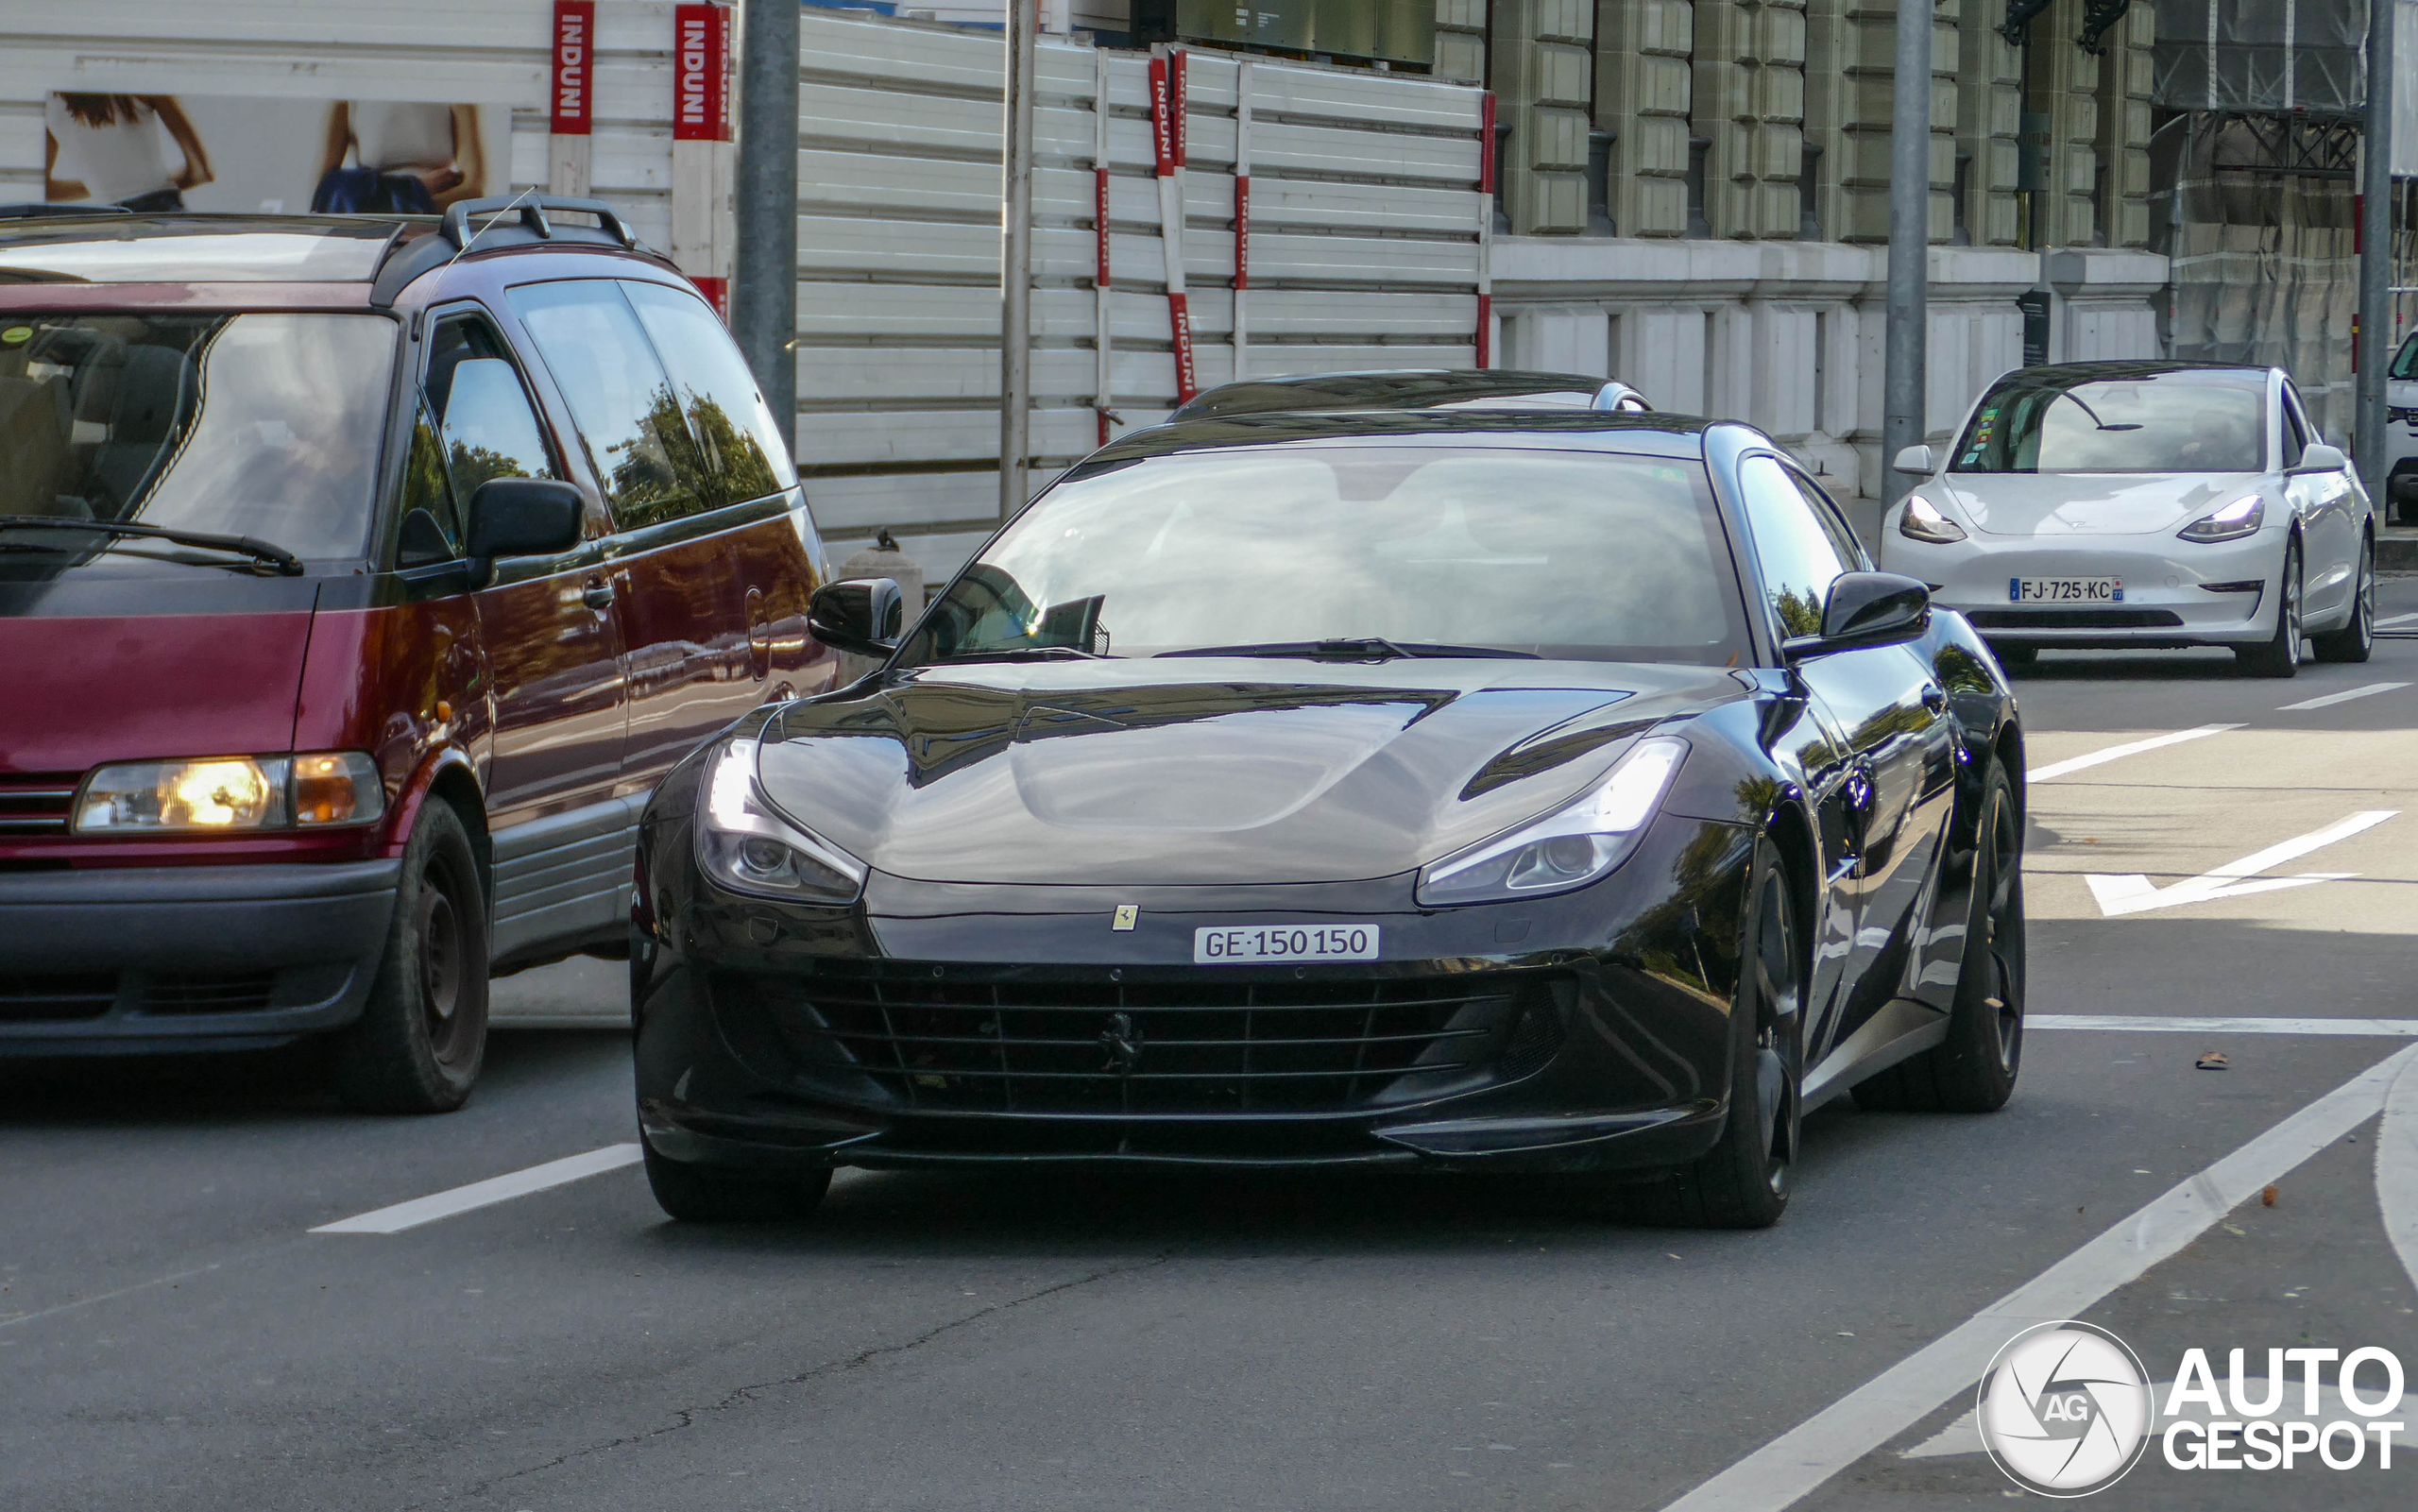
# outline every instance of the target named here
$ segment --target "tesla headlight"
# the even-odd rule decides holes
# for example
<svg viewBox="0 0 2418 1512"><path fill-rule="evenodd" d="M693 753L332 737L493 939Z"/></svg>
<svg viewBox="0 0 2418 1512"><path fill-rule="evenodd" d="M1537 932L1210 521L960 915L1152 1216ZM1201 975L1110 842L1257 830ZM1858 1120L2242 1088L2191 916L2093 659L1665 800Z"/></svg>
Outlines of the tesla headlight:
<svg viewBox="0 0 2418 1512"><path fill-rule="evenodd" d="M384 791L375 761L364 752L335 752L298 756L203 757L113 764L96 769L87 779L75 803L72 827L75 833L217 832L352 824L372 822L383 814Z"/></svg>
<svg viewBox="0 0 2418 1512"><path fill-rule="evenodd" d="M866 870L862 862L778 813L764 797L757 781L758 740L733 738L712 754L702 788L697 827L700 865L717 885L740 892L819 905L851 904L861 892Z"/></svg>
<svg viewBox="0 0 2418 1512"><path fill-rule="evenodd" d="M1899 523L1900 534L1914 540L1935 544L1947 544L1967 539L1967 533L1934 505L1918 494L1908 497Z"/></svg>
<svg viewBox="0 0 2418 1512"><path fill-rule="evenodd" d="M1563 808L1439 860L1422 869L1416 891L1419 903L1430 906L1495 901L1548 894L1586 885L1608 874L1627 856L1654 814L1687 753L1687 742L1674 737L1650 737L1639 742L1592 790Z"/></svg>
<svg viewBox="0 0 2418 1512"><path fill-rule="evenodd" d="M2254 494L2240 498L2188 525L2176 534L2183 539L2205 542L2232 540L2255 534L2263 524L2263 498Z"/></svg>

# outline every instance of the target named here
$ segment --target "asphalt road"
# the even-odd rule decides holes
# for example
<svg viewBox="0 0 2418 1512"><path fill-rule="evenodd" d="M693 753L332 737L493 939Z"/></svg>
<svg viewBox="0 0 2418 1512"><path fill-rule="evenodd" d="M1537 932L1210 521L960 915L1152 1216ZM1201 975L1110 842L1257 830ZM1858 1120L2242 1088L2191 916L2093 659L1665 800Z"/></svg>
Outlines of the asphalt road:
<svg viewBox="0 0 2418 1512"><path fill-rule="evenodd" d="M2247 1351L2256 1378L2270 1348L2390 1348L2418 1374L2418 1071L2392 1082L2418 1033L2406 942L2418 892L2418 640L2389 640L2364 668L2314 667L2291 683L2240 681L2221 654L2051 657L2020 681L2035 773L2120 744L2232 725L2036 781L2029 867L2033 1028L2017 1100L1987 1118L1817 1113L1790 1215L1770 1232L1713 1235L1626 1222L1551 1184L1438 1180L1045 1180L845 1173L810 1226L709 1232L667 1224L627 1164L392 1232L310 1233L313 1228L631 1140L629 1068L617 1017L618 969L576 964L499 984L503 1028L472 1107L444 1119L360 1119L294 1091L286 1063L50 1068L0 1082L0 1504L14 1512L109 1508L1362 1508L1762 1509L1979 1507L2017 1497L1964 1420L1989 1353L2034 1317L2078 1317L2116 1331L2162 1384L2188 1348ZM2173 1470L2157 1449L2093 1507L2409 1507L2418 1492L2418 1442L2379 1470L2372 1441L2358 1470ZM2418 580L2388 580L2383 612L2418 632Z"/></svg>

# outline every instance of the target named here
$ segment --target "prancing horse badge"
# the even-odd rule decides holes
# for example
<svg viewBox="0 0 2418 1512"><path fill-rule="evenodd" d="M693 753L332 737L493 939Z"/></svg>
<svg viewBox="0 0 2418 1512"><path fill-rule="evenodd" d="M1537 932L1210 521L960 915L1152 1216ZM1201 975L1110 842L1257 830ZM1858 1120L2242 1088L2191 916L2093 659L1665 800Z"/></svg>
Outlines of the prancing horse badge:
<svg viewBox="0 0 2418 1512"><path fill-rule="evenodd" d="M1129 932L1135 928L1138 913L1138 906L1127 904L1115 906L1112 926L1113 931Z"/></svg>

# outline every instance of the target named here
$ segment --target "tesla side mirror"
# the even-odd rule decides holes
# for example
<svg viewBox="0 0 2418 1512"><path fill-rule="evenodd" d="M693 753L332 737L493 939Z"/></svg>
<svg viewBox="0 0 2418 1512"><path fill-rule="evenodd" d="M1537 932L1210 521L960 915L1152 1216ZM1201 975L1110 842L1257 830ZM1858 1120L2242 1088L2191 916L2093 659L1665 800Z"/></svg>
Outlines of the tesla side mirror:
<svg viewBox="0 0 2418 1512"><path fill-rule="evenodd" d="M887 578L835 581L823 586L809 599L808 627L813 638L836 650L868 656L887 656L895 647L904 628L905 600L896 582Z"/></svg>
<svg viewBox="0 0 2418 1512"><path fill-rule="evenodd" d="M477 561L490 561L502 557L554 554L573 549L581 541L584 503L580 490L570 483L548 479L495 478L481 484L469 501L465 554Z"/></svg>
<svg viewBox="0 0 2418 1512"><path fill-rule="evenodd" d="M1918 580L1887 572L1847 572L1835 578L1826 596L1819 635L1792 637L1781 644L1782 656L1792 664L1815 656L1839 652L1900 643L1919 637L1928 628L1931 610L1928 586Z"/></svg>
<svg viewBox="0 0 2418 1512"><path fill-rule="evenodd" d="M1897 454L1892 465L1894 470L1902 473L1928 476L1935 470L1935 458L1929 445L1911 445L1901 449Z"/></svg>
<svg viewBox="0 0 2418 1512"><path fill-rule="evenodd" d="M2294 475L2321 473L2335 473L2344 471L2350 466L2346 455L2338 447L2320 442L2307 446L2299 464L2288 470Z"/></svg>

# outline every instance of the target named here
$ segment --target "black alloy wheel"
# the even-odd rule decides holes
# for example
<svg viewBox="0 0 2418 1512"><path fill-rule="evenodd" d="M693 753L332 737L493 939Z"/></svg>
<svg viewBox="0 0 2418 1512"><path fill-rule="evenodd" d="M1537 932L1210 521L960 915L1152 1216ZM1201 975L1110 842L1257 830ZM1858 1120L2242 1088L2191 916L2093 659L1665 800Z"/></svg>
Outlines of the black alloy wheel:
<svg viewBox="0 0 2418 1512"><path fill-rule="evenodd" d="M2352 617L2339 629L2311 636L2311 645L2318 659L2334 663L2358 664L2368 661L2375 641L2375 555L2374 539L2363 535L2353 596Z"/></svg>
<svg viewBox="0 0 2418 1512"><path fill-rule="evenodd" d="M1993 1113L2009 1101L2019 1072L2024 1028L2026 925L2021 863L2024 821L2003 766L1993 756L1986 772L1977 829L1964 951L1945 1042L1869 1078L1852 1090L1858 1106L1866 1111Z"/></svg>
<svg viewBox="0 0 2418 1512"><path fill-rule="evenodd" d="M810 1215L826 1193L833 1174L827 1169L803 1173L776 1173L727 1170L673 1161L658 1154L651 1145L642 1145L643 1166L653 1195L665 1215L678 1221L702 1224L795 1221Z"/></svg>
<svg viewBox="0 0 2418 1512"><path fill-rule="evenodd" d="M2280 592L2276 629L2271 640L2258 646L2235 648L2239 670L2251 677L2291 678L2297 674L2301 660L2304 627L2304 578L2302 546L2297 535L2289 536L2279 579Z"/></svg>
<svg viewBox="0 0 2418 1512"><path fill-rule="evenodd" d="M334 1088L347 1105L367 1112L416 1113L451 1112L467 1102L484 1060L488 1014L488 943L485 894L467 828L451 804L433 796L425 802L407 845L385 951L361 1017L334 1037L332 1058Z"/></svg>
<svg viewBox="0 0 2418 1512"><path fill-rule="evenodd" d="M1774 843L1759 841L1749 879L1749 904L1742 933L1738 983L1731 1008L1733 1056L1728 1117L1713 1148L1675 1175L1674 1191L1681 1221L1694 1226L1726 1229L1761 1229L1776 1223L1786 1209L1801 1132L1801 1013L1805 953L1793 922L1788 879Z"/></svg>

